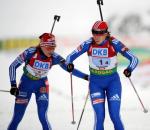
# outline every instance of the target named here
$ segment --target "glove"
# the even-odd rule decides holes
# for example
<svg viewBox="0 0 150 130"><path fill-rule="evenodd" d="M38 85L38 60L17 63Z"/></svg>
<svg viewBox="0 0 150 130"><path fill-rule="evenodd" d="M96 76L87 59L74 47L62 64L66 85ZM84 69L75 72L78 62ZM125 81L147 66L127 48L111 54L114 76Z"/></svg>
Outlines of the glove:
<svg viewBox="0 0 150 130"><path fill-rule="evenodd" d="M88 81L89 81L89 75L86 75L82 78L84 79Z"/></svg>
<svg viewBox="0 0 150 130"><path fill-rule="evenodd" d="M67 70L68 72L72 72L74 69L74 65L71 63L70 62L67 66Z"/></svg>
<svg viewBox="0 0 150 130"><path fill-rule="evenodd" d="M11 95L18 96L19 94L19 90L16 85L12 86L11 85L10 93Z"/></svg>
<svg viewBox="0 0 150 130"><path fill-rule="evenodd" d="M123 72L126 77L130 77L131 75L131 71L127 69L125 69L124 72Z"/></svg>

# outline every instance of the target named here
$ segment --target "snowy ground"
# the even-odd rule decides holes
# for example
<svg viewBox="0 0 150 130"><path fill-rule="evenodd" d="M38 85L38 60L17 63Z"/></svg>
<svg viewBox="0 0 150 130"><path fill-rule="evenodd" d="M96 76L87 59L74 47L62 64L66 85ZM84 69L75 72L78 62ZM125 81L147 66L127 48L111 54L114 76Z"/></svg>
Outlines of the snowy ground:
<svg viewBox="0 0 150 130"><path fill-rule="evenodd" d="M48 114L49 119L54 130L76 130L77 127L77 123L74 125L71 124L72 119L70 93L70 83L69 74L62 70L58 65L52 68L49 74L49 81L51 86L50 93L50 102ZM122 106L121 111L122 119L124 123L126 130L150 130L150 112L146 114L143 113L142 108L128 79L122 75L122 67L119 70L123 87L122 100ZM149 79L150 79L149 75L144 76L144 72L150 72L150 67L148 66L143 68L139 66L133 74L132 79L141 98L144 103L145 107L150 111L150 83ZM73 77L74 95L75 117L76 122L80 121L79 120L80 116L88 90L88 82L75 77ZM10 93L6 93L0 92L0 130L6 130L9 123L13 115L14 97L9 94ZM35 99L34 95L33 95L28 107L25 115L22 121L19 126L18 130L41 130L41 126L38 119L36 108ZM0 54L1 66L0 70L1 74L0 79L1 86L0 89L9 90L10 86L9 84L8 67L12 60L16 57L18 53L11 52L7 53L2 51ZM80 130L92 130L94 122L93 114L93 110L90 103L89 99L83 117L83 119L80 126ZM88 73L88 68L87 59L86 55L83 55L79 60L75 61L76 66L78 69ZM111 122L107 111L106 110L105 130L113 130L113 126ZM65 51L59 50L60 54L61 54L65 57L71 51L65 49ZM22 71L20 67L17 72L17 80L18 82ZM106 108L107 110L107 103Z"/></svg>

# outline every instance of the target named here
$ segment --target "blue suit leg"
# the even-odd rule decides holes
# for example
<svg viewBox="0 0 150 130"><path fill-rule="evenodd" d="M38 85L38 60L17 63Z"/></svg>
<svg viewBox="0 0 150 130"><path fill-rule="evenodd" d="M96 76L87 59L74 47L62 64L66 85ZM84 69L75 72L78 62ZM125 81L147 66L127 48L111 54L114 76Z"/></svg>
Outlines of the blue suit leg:
<svg viewBox="0 0 150 130"><path fill-rule="evenodd" d="M16 98L14 110L14 114L11 122L9 125L7 130L17 130L17 128L24 115L26 108L31 97L31 93L28 93L27 97L17 96Z"/></svg>
<svg viewBox="0 0 150 130"><path fill-rule="evenodd" d="M108 102L108 106L110 117L114 125L114 129L117 130L124 130L124 127L122 121L121 122L120 111L121 97L121 93L122 89L120 79L118 75L116 75L114 79L110 84L106 91Z"/></svg>
<svg viewBox="0 0 150 130"><path fill-rule="evenodd" d="M89 87L90 89L90 95L93 108L94 108L95 120L94 130L104 130L104 126L105 110L105 91L100 87L99 83L94 81L90 81Z"/></svg>
<svg viewBox="0 0 150 130"><path fill-rule="evenodd" d="M42 125L43 130L52 130L51 126L48 120L47 114L49 102L49 98L48 89L47 90L48 86L44 86L46 87L40 87L39 92L38 90L35 94L36 96L36 100L38 111L38 116L40 121Z"/></svg>

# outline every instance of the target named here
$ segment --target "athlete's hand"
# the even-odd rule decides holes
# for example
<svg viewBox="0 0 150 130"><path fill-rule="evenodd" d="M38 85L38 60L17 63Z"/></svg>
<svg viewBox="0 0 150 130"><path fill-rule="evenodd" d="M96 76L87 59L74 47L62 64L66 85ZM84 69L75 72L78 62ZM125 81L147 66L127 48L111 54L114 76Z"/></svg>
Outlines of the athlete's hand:
<svg viewBox="0 0 150 130"><path fill-rule="evenodd" d="M10 90L10 94L15 96L19 95L19 90L16 85L12 85Z"/></svg>
<svg viewBox="0 0 150 130"><path fill-rule="evenodd" d="M130 77L131 75L131 71L127 69L125 69L124 72L123 72L126 77Z"/></svg>
<svg viewBox="0 0 150 130"><path fill-rule="evenodd" d="M67 66L67 70L68 72L72 72L74 69L74 65L71 63L70 62Z"/></svg>

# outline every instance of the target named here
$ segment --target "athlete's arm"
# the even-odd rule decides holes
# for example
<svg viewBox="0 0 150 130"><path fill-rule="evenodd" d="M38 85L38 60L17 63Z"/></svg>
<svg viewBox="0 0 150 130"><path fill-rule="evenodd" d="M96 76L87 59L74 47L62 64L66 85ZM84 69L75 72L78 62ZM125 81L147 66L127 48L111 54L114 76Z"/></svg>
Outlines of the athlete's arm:
<svg viewBox="0 0 150 130"><path fill-rule="evenodd" d="M27 49L22 53L13 61L9 67L9 73L10 81L12 86L15 85L16 85L16 69L28 59L29 59L30 56L35 52L36 48L31 48Z"/></svg>
<svg viewBox="0 0 150 130"><path fill-rule="evenodd" d="M130 63L127 67L128 70L132 72L136 67L138 63L138 58L134 55L132 53L125 45L116 39L113 39L112 42L113 45L115 50L117 51L115 52L118 52L125 57L130 61Z"/></svg>
<svg viewBox="0 0 150 130"><path fill-rule="evenodd" d="M66 61L67 64L71 63L78 57L87 51L88 51L90 45L92 41L92 38L88 39L90 40L85 41L79 46L70 54L67 56Z"/></svg>

